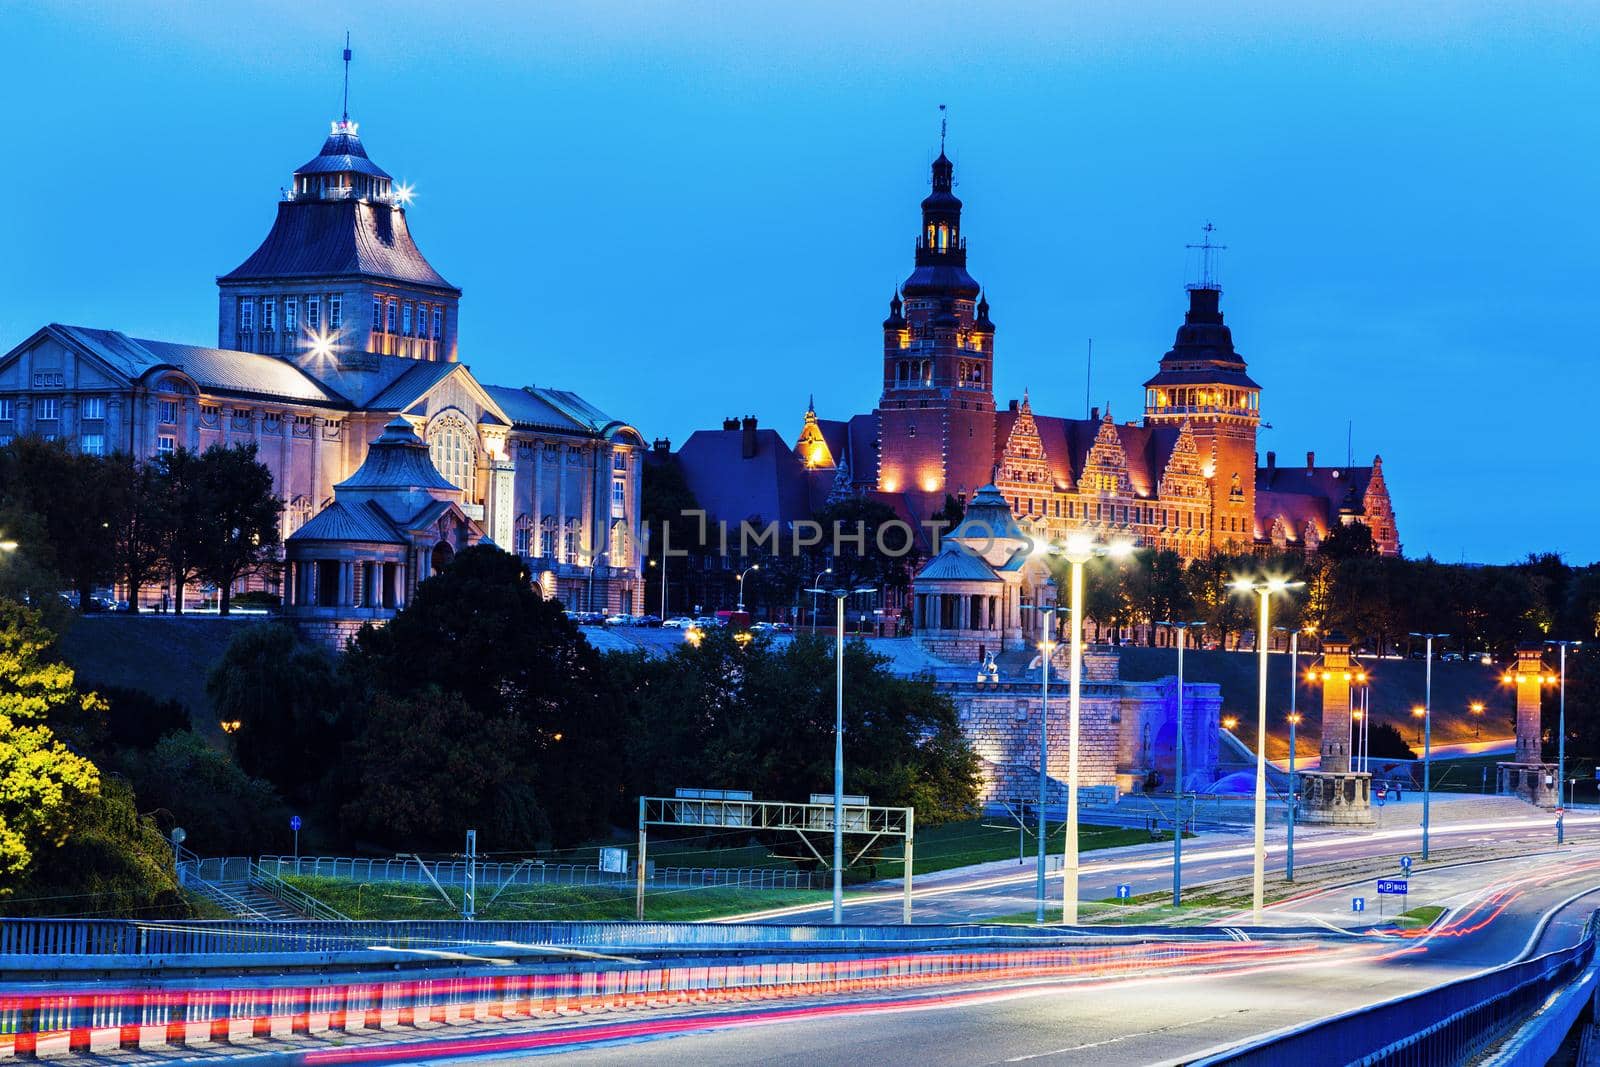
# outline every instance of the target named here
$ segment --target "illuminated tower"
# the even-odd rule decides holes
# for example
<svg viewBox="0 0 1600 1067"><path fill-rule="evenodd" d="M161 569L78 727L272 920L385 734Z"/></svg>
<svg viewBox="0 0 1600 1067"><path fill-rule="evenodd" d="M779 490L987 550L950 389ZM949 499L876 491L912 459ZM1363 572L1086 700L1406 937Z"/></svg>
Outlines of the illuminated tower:
<svg viewBox="0 0 1600 1067"><path fill-rule="evenodd" d="M1554 684L1555 678L1547 672L1542 660L1543 645L1533 642L1518 646L1516 667L1501 678L1503 683L1514 687L1516 704L1516 746L1514 762L1498 764L1499 792L1518 796L1541 807L1556 807L1561 802L1556 782L1557 766L1543 761L1542 750L1543 735L1541 712L1541 695L1543 687Z"/></svg>
<svg viewBox="0 0 1600 1067"><path fill-rule="evenodd" d="M272 229L257 250L235 269L219 278L219 347L282 355L303 363L314 373L333 361L346 370L376 367L375 353L435 361L454 361L457 356L457 310L461 293L430 266L412 239L406 214L412 193L369 158L346 108L315 157L296 169L279 205ZM347 97L350 52L345 48Z"/></svg>
<svg viewBox="0 0 1600 1067"><path fill-rule="evenodd" d="M1364 673L1352 657L1350 641L1341 633L1332 630L1323 639L1321 660L1308 671L1308 680L1322 685L1321 738L1321 758L1317 771L1300 773L1303 790L1303 817L1306 821L1320 823L1365 824L1372 820L1370 805L1370 773L1352 771L1351 745L1352 735L1351 692L1352 681L1365 681Z"/></svg>
<svg viewBox="0 0 1600 1067"><path fill-rule="evenodd" d="M1172 349L1161 359L1157 375L1146 381L1146 424L1176 427L1189 421L1211 494L1208 542L1214 548L1249 548L1254 544L1256 453L1256 439L1260 418L1260 386L1249 377L1244 359L1236 351L1220 310L1221 289L1215 273L1215 254L1225 246L1211 244L1212 227L1208 222L1203 243L1195 247L1201 254L1200 280L1188 286L1189 308Z"/></svg>
<svg viewBox="0 0 1600 1067"><path fill-rule="evenodd" d="M884 321L883 388L878 410L879 448L878 489L891 492L970 496L989 481L993 462L995 414L992 383L994 326L979 286L966 269L966 242L961 230L961 201L954 195L953 165L942 150L932 165L932 190L921 203L922 225L915 244L915 268L891 301L889 317Z"/></svg>

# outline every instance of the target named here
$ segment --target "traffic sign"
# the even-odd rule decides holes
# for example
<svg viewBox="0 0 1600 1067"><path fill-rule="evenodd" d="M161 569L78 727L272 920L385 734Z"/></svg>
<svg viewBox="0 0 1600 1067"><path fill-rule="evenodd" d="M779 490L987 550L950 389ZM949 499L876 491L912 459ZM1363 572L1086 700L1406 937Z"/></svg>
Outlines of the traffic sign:
<svg viewBox="0 0 1600 1067"><path fill-rule="evenodd" d="M1403 871L1409 874L1412 867L1413 862L1411 857L1407 855L1400 858L1400 865Z"/></svg>
<svg viewBox="0 0 1600 1067"><path fill-rule="evenodd" d="M295 815L291 817L289 825L292 831L298 831L302 825L301 816Z"/></svg>
<svg viewBox="0 0 1600 1067"><path fill-rule="evenodd" d="M1352 912L1357 913L1365 912L1365 898L1358 896L1352 898Z"/></svg>
<svg viewBox="0 0 1600 1067"><path fill-rule="evenodd" d="M1116 886L1116 895L1118 900L1126 900L1131 898L1132 892L1131 884L1123 883Z"/></svg>
<svg viewBox="0 0 1600 1067"><path fill-rule="evenodd" d="M1408 890L1408 881L1403 879L1378 879L1377 884L1377 892L1381 895L1406 895Z"/></svg>

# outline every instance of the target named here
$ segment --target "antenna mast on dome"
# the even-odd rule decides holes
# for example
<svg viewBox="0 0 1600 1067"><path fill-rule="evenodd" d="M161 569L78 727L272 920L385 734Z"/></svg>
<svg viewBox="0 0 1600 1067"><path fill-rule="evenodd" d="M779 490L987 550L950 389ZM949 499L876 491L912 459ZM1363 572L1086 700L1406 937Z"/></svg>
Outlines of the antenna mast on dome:
<svg viewBox="0 0 1600 1067"><path fill-rule="evenodd" d="M1215 226L1209 221L1202 227L1203 239L1200 244L1189 244L1186 248L1200 251L1200 276L1197 282L1189 284L1187 288L1191 290L1220 290L1216 272L1216 254L1226 250L1227 246L1212 243L1212 235L1215 231Z"/></svg>
<svg viewBox="0 0 1600 1067"><path fill-rule="evenodd" d="M352 52L350 46L350 34L347 29L346 41L342 56L344 65L344 77L342 121L348 124L348 96L350 63L352 58Z"/></svg>
<svg viewBox="0 0 1600 1067"><path fill-rule="evenodd" d="M941 114L941 131L940 152L942 156L945 153L947 129L947 115L946 113L947 105L941 103L938 107Z"/></svg>

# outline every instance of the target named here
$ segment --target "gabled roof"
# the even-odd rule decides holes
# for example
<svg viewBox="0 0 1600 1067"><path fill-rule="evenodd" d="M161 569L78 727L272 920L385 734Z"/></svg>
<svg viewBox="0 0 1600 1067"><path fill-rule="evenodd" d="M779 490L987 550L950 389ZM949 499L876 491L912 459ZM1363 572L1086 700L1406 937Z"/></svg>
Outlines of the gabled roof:
<svg viewBox="0 0 1600 1067"><path fill-rule="evenodd" d="M129 337L117 331L53 324L43 330L67 345L91 356L134 381L161 370L178 370L192 379L204 390L244 397L284 400L330 407L349 408L349 400L329 389L291 363L273 356Z"/></svg>
<svg viewBox="0 0 1600 1067"><path fill-rule="evenodd" d="M407 369L366 402L364 407L377 410L404 410L450 374L466 368L463 364L444 361L408 360L415 365Z"/></svg>
<svg viewBox="0 0 1600 1067"><path fill-rule="evenodd" d="M786 525L811 516L806 470L777 432L768 428L755 430L755 456L743 457L743 430L704 430L693 432L676 454L687 484L711 520L736 524L749 518Z"/></svg>
<svg viewBox="0 0 1600 1067"><path fill-rule="evenodd" d="M403 207L354 199L324 201L306 199L279 202L275 223L261 246L237 268L217 279L224 282L293 278L360 276L420 285L460 295L425 259L410 235Z"/></svg>
<svg viewBox="0 0 1600 1067"><path fill-rule="evenodd" d="M614 419L571 391L531 386L513 387L485 385L484 389L503 410L513 425L603 436L625 424Z"/></svg>
<svg viewBox="0 0 1600 1067"><path fill-rule="evenodd" d="M318 541L327 542L370 542L392 544L405 544L405 539L394 527L380 508L370 501L348 505L335 500L293 533L287 540L294 542Z"/></svg>
<svg viewBox="0 0 1600 1067"><path fill-rule="evenodd" d="M1078 486L1086 459L1102 424L1096 420L1063 418L1036 414L1034 418L1044 451L1057 485ZM1115 429L1127 461L1129 478L1135 493L1142 497L1153 497L1169 461L1180 432L1178 427L1118 424ZM996 463L1002 455L1018 413L1009 409L996 412L995 449Z"/></svg>
<svg viewBox="0 0 1600 1067"><path fill-rule="evenodd" d="M1297 542L1303 539L1308 523L1316 530L1318 537L1325 537L1330 529L1330 513L1329 502L1318 494L1286 492L1258 489L1255 499L1255 535L1258 540L1270 538L1274 520L1282 519L1292 540Z"/></svg>
<svg viewBox="0 0 1600 1067"><path fill-rule="evenodd" d="M1258 468L1256 474L1257 493L1268 492L1316 495L1333 506L1335 510L1349 502L1359 513L1372 473L1372 467L1336 467L1275 466Z"/></svg>

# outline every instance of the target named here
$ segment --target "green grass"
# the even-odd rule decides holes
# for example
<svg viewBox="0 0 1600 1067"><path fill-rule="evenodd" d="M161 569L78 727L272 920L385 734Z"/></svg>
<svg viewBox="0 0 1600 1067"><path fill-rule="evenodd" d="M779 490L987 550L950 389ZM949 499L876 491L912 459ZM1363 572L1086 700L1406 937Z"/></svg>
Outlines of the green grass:
<svg viewBox="0 0 1600 1067"><path fill-rule="evenodd" d="M1008 826L999 818L953 822L917 831L914 843L914 867L917 876L969 865L1017 858L1019 833L1014 823ZM1079 830L1080 852L1169 840L1171 835L1163 832L1154 837L1145 829L1100 826L1081 824ZM899 878L903 872L903 847L894 843L876 864L878 878ZM1047 850L1059 854L1065 846L1065 823L1056 823L1047 828ZM1023 837L1023 863L1031 863L1038 852L1032 826Z"/></svg>
<svg viewBox="0 0 1600 1067"><path fill-rule="evenodd" d="M632 919L636 911L633 887L595 886L532 886L510 888L488 905L494 889L480 890L477 896L477 917L486 920L599 920ZM453 902L448 906L431 885L393 882L358 883L341 879L295 876L284 879L354 919L459 919L461 894L459 887L445 887ZM700 889L646 891L646 917L666 921L699 921L767 909L827 901L829 893L807 890L757 890L721 887Z"/></svg>
<svg viewBox="0 0 1600 1067"><path fill-rule="evenodd" d="M1425 927L1431 924L1447 910L1443 906L1433 905L1428 905L1411 909L1396 917L1393 921L1398 926L1409 928Z"/></svg>

